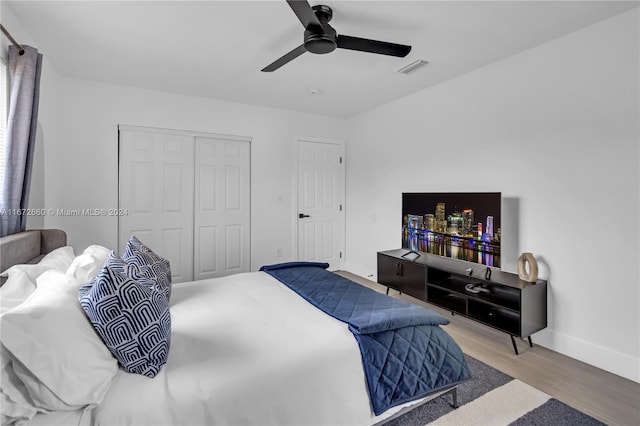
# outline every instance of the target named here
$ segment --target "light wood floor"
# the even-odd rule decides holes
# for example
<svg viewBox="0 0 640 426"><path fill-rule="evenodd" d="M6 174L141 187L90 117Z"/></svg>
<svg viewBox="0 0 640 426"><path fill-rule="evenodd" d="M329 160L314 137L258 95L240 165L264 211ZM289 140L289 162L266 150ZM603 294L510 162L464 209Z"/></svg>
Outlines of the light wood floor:
<svg viewBox="0 0 640 426"><path fill-rule="evenodd" d="M640 426L640 384L589 365L535 344L535 336L533 339L534 345L531 349L526 340L516 340L520 356L514 353L510 339L508 335L458 315L453 316L447 311L409 296L401 295L399 297L430 308L442 314L452 322L444 328L462 348L465 353L491 366L540 390L572 407L584 412L609 425ZM384 293L387 287L345 271L338 271L341 275ZM389 295L398 296L397 292L391 290Z"/></svg>

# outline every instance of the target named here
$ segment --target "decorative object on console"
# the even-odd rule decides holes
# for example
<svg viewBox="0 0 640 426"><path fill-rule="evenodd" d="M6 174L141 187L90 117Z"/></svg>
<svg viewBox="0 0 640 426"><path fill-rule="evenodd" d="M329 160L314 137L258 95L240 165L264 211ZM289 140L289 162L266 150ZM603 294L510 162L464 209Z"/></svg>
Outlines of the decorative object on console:
<svg viewBox="0 0 640 426"><path fill-rule="evenodd" d="M522 253L518 260L518 274L520 279L524 281L533 283L536 282L538 275L538 265L536 260L532 253L525 252L527 253Z"/></svg>
<svg viewBox="0 0 640 426"><path fill-rule="evenodd" d="M491 270L488 266L485 271L484 278L486 280L490 280L491 278Z"/></svg>
<svg viewBox="0 0 640 426"><path fill-rule="evenodd" d="M487 288L483 287L482 283L470 283L465 285L465 291L466 291L473 294L478 294L482 293L489 294L492 292Z"/></svg>

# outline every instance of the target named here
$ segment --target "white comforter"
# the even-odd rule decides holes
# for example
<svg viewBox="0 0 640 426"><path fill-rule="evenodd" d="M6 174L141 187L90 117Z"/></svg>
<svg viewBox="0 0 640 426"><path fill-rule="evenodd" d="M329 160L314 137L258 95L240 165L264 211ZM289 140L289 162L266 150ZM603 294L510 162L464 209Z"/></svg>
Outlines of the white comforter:
<svg viewBox="0 0 640 426"><path fill-rule="evenodd" d="M76 411L62 411L37 415L29 422L29 426L78 425L117 426L204 425L371 425L391 416L406 407L420 403L434 396L393 408L375 418L371 409L358 344L346 325L320 311L275 279L263 272L253 272L221 278L173 285L171 298L172 338L168 362L154 379L120 370L116 375L104 399L98 406Z"/></svg>
<svg viewBox="0 0 640 426"><path fill-rule="evenodd" d="M315 424L334 425L370 424L375 422L370 406L359 348L347 326L320 311L266 273L256 272L197 282L174 285L171 298L172 336L169 360L161 373L153 379L120 371L115 378L104 400L91 414L95 425L295 425Z"/></svg>

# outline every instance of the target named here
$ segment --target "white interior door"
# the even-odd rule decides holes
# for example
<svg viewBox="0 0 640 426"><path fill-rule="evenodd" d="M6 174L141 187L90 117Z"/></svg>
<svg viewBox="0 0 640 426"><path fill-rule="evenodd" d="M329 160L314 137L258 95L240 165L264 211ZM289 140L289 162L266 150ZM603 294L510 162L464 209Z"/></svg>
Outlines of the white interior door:
<svg viewBox="0 0 640 426"><path fill-rule="evenodd" d="M222 138L196 137L195 178L194 245L195 249L194 266L194 280L223 276L250 270L250 142Z"/></svg>
<svg viewBox="0 0 640 426"><path fill-rule="evenodd" d="M119 208L128 212L119 217L119 243L121 252L130 235L134 235L160 255L169 260L173 282L189 281L193 280L193 204L194 200L193 181L193 169L194 145L191 137L178 134L170 134L148 130L141 131L120 129L120 145Z"/></svg>
<svg viewBox="0 0 640 426"><path fill-rule="evenodd" d="M331 269L341 269L344 264L344 150L343 144L302 140L298 140L298 260L328 262Z"/></svg>

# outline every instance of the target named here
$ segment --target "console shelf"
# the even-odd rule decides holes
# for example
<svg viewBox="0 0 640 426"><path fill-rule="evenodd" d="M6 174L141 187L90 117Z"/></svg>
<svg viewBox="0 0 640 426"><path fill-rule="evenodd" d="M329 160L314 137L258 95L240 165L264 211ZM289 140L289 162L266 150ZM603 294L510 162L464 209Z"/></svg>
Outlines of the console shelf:
<svg viewBox="0 0 640 426"><path fill-rule="evenodd" d="M520 280L518 275L492 269L490 278L484 279L485 266L423 253L417 253L400 249L378 252L378 282L388 287L413 296L448 310L453 314L459 314L509 334L516 354L518 353L514 337L526 338L532 346L531 335L547 326L547 283L544 279L531 283Z"/></svg>

